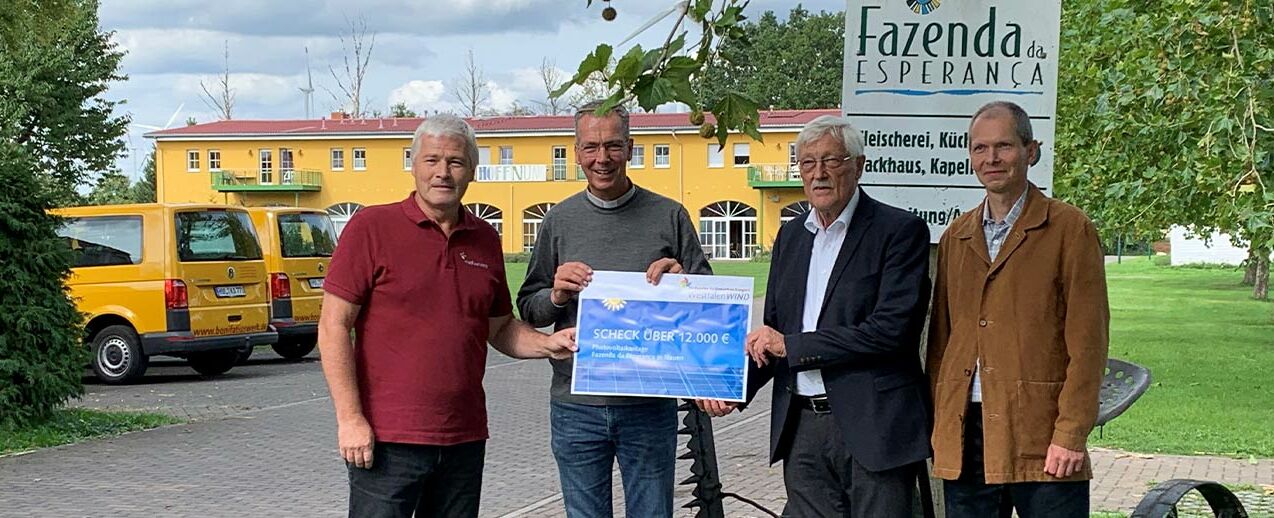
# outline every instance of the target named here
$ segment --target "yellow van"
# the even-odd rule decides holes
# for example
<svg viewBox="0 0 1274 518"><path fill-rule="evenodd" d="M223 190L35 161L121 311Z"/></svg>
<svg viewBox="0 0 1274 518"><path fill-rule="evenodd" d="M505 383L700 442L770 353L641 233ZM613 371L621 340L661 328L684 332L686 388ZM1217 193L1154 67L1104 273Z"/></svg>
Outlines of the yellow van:
<svg viewBox="0 0 1274 518"><path fill-rule="evenodd" d="M276 353L287 359L300 359L315 349L325 276L336 241L336 233L327 213L317 209L290 207L257 207L248 210L263 248L271 298L271 326L280 336L273 348ZM250 349L241 352L240 361L245 360L252 353Z"/></svg>
<svg viewBox="0 0 1274 518"><path fill-rule="evenodd" d="M277 333L269 329L269 302L264 260L247 210L217 205L139 204L58 209L52 212L66 218L59 232L73 251L74 260L68 288L80 311L86 314L86 337L92 349L91 367L98 378L109 384L126 383L144 375L150 356L167 355L186 359L191 367L207 377L224 373L234 365L239 349L277 342Z"/></svg>

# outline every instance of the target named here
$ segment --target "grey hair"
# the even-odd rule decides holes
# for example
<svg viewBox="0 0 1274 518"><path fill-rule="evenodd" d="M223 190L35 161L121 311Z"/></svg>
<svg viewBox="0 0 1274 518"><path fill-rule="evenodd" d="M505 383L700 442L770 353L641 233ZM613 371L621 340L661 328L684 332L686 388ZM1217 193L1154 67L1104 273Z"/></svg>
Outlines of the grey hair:
<svg viewBox="0 0 1274 518"><path fill-rule="evenodd" d="M411 146L413 161L419 150L419 146L422 136L461 138L464 142L468 171L476 170L478 159L478 149L475 133L471 126L460 117L450 114L437 114L426 117L422 123L415 130Z"/></svg>
<svg viewBox="0 0 1274 518"><path fill-rule="evenodd" d="M1003 110L1008 112L1014 123L1016 133L1022 145L1029 146L1034 140L1032 127L1029 116L1021 106L1009 101L992 101L981 106L974 114L970 121L970 128L982 116L994 110Z"/></svg>
<svg viewBox="0 0 1274 518"><path fill-rule="evenodd" d="M603 99L597 99L588 102L578 107L574 117L574 125L576 134L578 137L579 126L579 122L584 115L592 115L607 102ZM629 112L625 106L621 103L610 110L609 115L614 115L618 116L621 122L621 130L624 138L631 138L629 121L630 117Z"/></svg>
<svg viewBox="0 0 1274 518"><path fill-rule="evenodd" d="M847 154L853 157L863 156L863 147L861 133L847 117L826 115L817 118L806 124L797 136L796 145L798 155L802 148L814 141L829 135L835 137L841 144Z"/></svg>

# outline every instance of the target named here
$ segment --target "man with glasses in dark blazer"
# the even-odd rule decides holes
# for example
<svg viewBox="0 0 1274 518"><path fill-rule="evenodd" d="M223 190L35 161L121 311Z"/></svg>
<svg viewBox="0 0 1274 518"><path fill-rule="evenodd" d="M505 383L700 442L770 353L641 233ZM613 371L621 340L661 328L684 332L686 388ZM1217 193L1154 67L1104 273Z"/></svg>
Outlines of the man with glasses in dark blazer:
<svg viewBox="0 0 1274 518"><path fill-rule="evenodd" d="M783 516L829 516L912 517L917 478L930 454L928 386L919 361L919 345L930 289L928 270L929 229L922 219L903 210L874 201L857 187L866 163L859 131L844 117L823 116L806 125L796 142L803 188L812 210L782 226L774 243L762 327L747 336L746 348L757 365L749 375L749 401L766 382L773 379L770 462L782 460L788 500ZM714 416L729 413L734 404L701 400L700 407Z"/></svg>

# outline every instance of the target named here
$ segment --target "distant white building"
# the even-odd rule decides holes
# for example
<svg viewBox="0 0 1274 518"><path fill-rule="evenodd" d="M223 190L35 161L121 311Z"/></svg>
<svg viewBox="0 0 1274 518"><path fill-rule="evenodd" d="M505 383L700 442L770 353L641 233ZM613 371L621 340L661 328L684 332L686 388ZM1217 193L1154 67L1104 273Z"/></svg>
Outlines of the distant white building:
<svg viewBox="0 0 1274 518"><path fill-rule="evenodd" d="M1178 265L1202 263L1239 265L1248 257L1248 250L1244 247L1237 247L1232 244L1230 236L1219 232L1214 232L1206 243L1202 236L1192 238L1184 227L1172 227L1169 233L1171 248L1171 265Z"/></svg>

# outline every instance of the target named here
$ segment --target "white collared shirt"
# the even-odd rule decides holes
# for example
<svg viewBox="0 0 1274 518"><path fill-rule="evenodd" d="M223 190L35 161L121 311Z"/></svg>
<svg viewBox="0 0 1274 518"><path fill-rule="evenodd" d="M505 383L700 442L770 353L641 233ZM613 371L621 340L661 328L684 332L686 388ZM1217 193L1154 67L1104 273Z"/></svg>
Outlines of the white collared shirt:
<svg viewBox="0 0 1274 518"><path fill-rule="evenodd" d="M810 212L804 223L804 227L814 235L807 278L802 323L802 332L812 332L817 330L823 304L832 271L845 239L849 225L860 198L859 190L855 193L841 214L827 227L823 228L815 209ZM815 396L827 394L820 369L797 372L796 379L796 393L805 396Z"/></svg>

